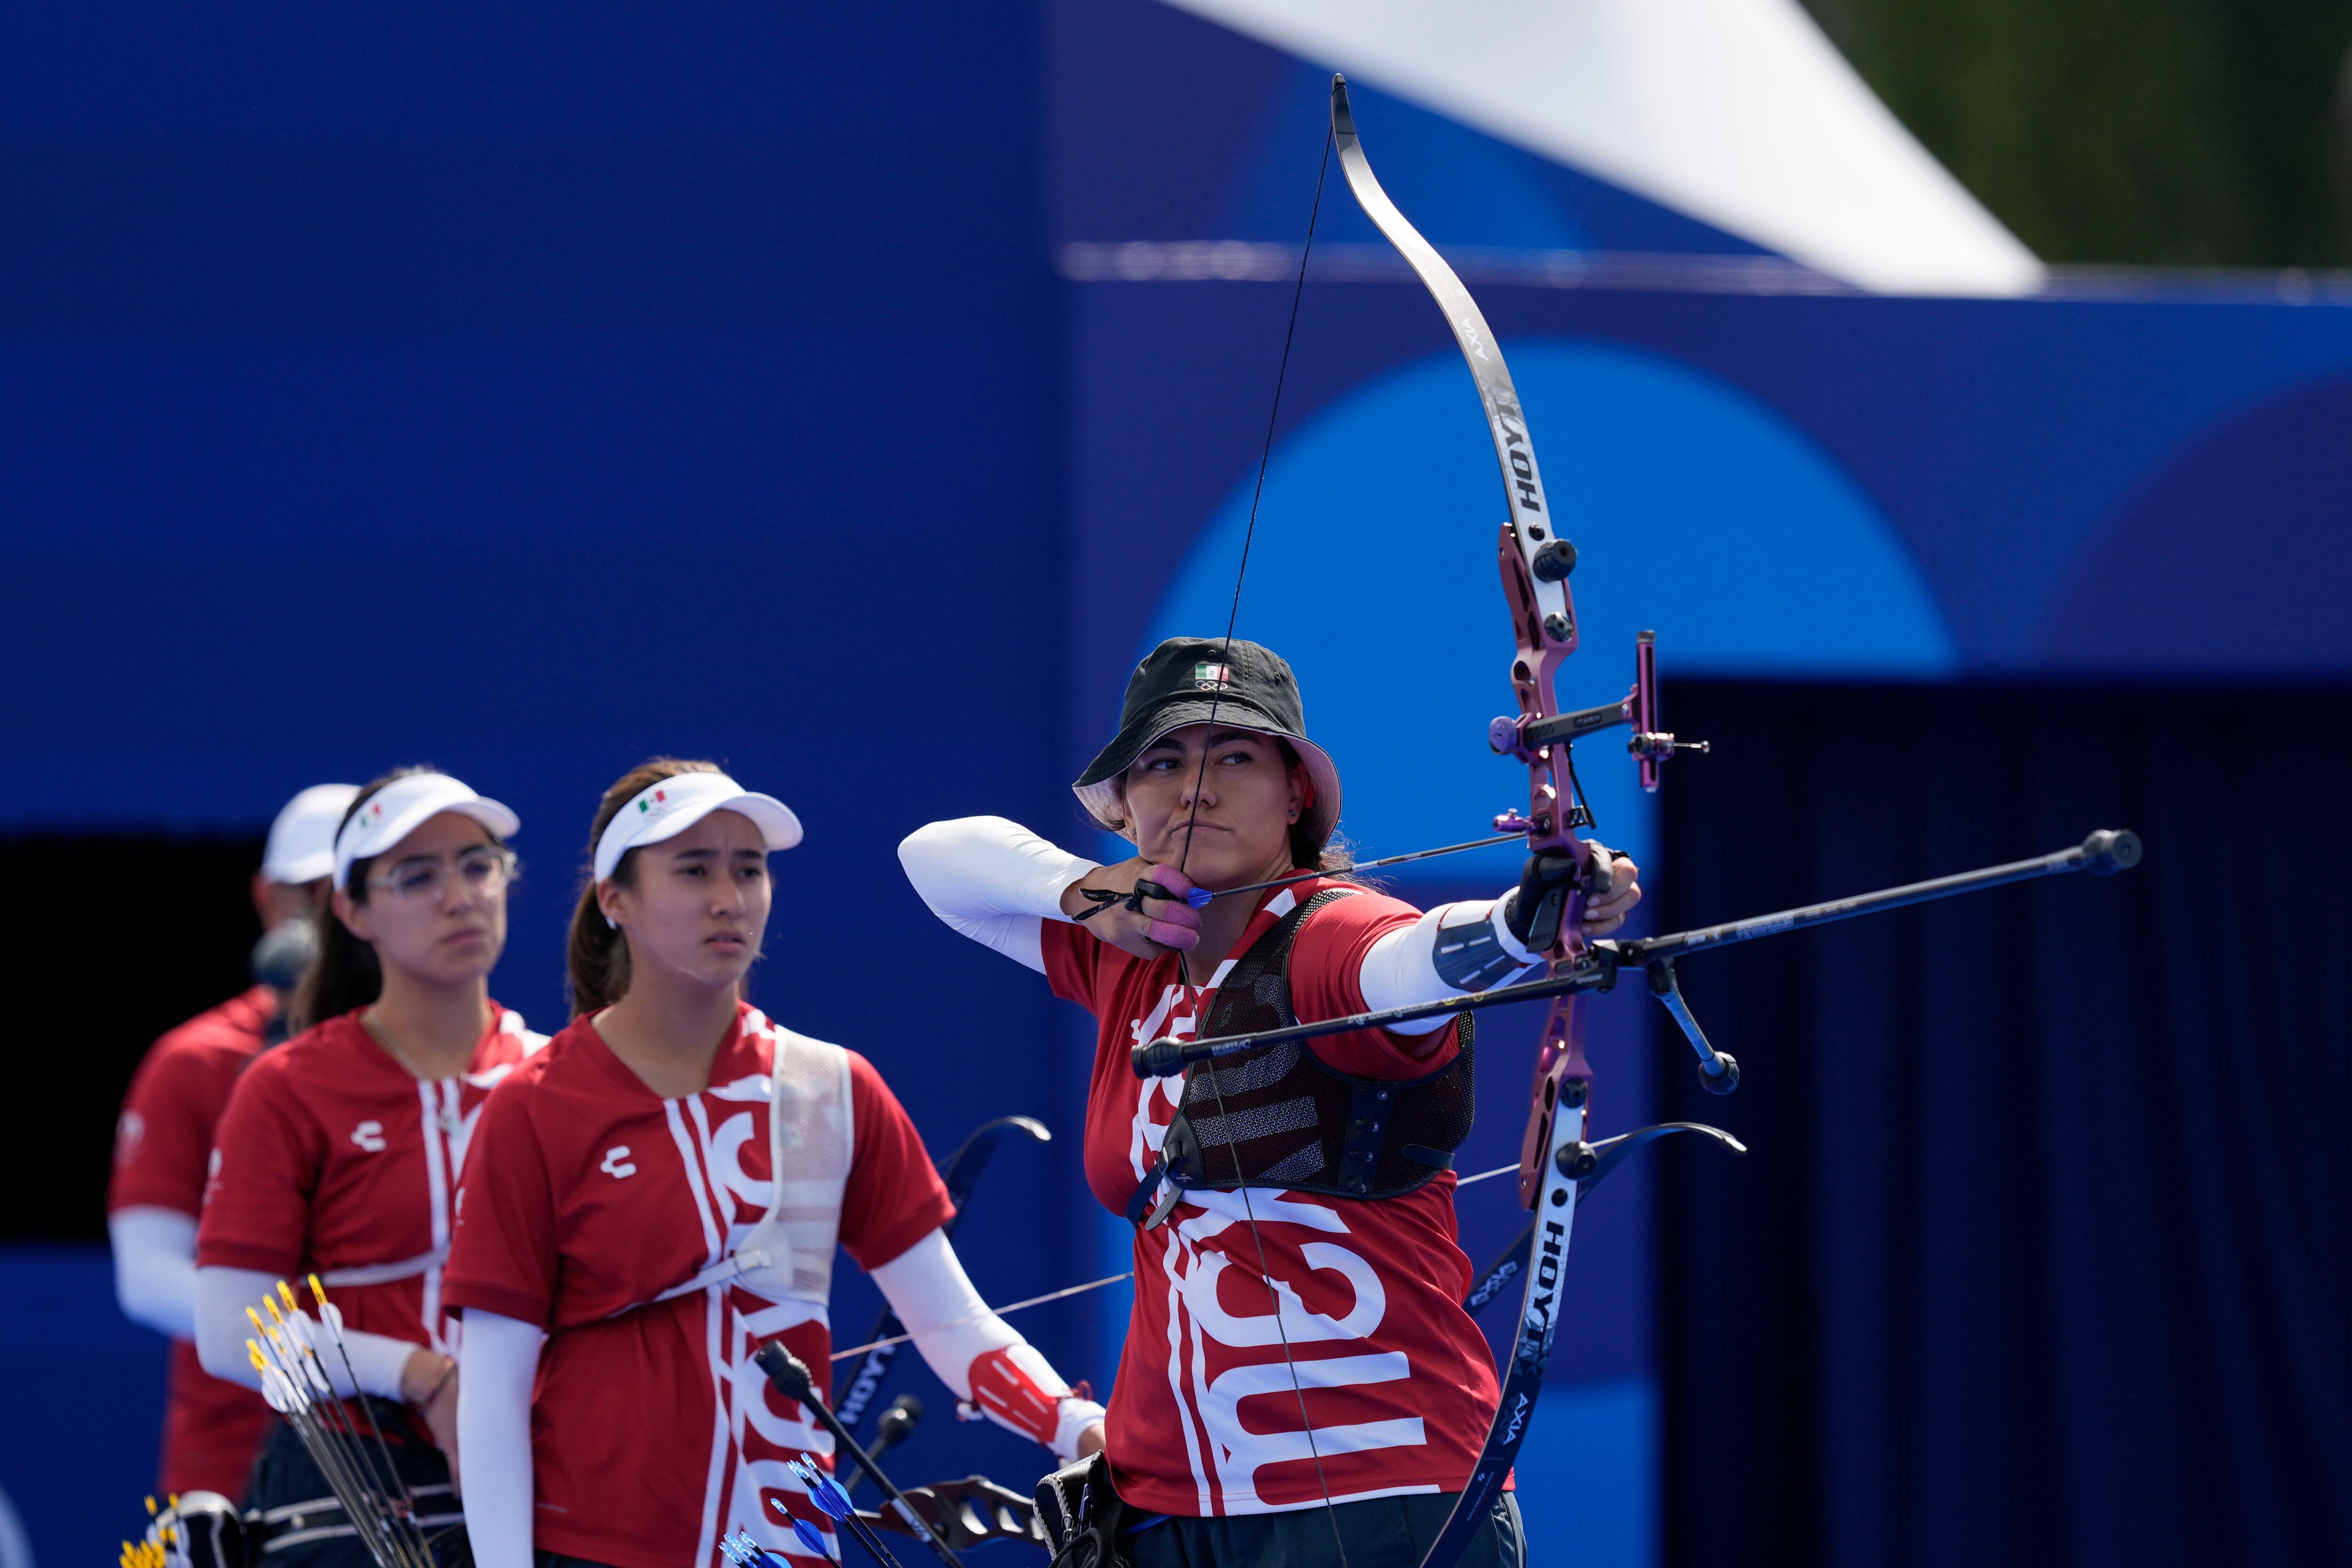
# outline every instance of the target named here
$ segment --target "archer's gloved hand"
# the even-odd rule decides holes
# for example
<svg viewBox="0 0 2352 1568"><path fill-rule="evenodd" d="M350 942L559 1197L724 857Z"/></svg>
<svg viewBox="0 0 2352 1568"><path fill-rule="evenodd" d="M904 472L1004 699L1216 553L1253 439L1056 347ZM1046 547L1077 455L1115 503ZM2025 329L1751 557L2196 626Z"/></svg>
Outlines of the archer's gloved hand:
<svg viewBox="0 0 2352 1568"><path fill-rule="evenodd" d="M1595 871L1582 910L1582 933L1588 941L1607 936L1622 926L1643 896L1639 882L1639 868L1630 857L1609 850L1596 842L1591 845Z"/></svg>
<svg viewBox="0 0 2352 1568"><path fill-rule="evenodd" d="M1545 952L1557 941L1568 895L1579 889L1575 857L1568 852L1548 851L1530 856L1525 864L1519 887L1506 898L1505 924L1511 936L1531 952ZM1633 862L1595 841L1589 845L1590 871L1580 889L1588 896L1581 927L1587 939L1615 930L1642 897Z"/></svg>
<svg viewBox="0 0 2352 1568"><path fill-rule="evenodd" d="M1567 899L1575 889L1578 872L1577 858L1570 853L1546 850L1527 858L1518 888L1507 896L1505 924L1513 938L1530 952L1540 953L1551 948L1557 941Z"/></svg>

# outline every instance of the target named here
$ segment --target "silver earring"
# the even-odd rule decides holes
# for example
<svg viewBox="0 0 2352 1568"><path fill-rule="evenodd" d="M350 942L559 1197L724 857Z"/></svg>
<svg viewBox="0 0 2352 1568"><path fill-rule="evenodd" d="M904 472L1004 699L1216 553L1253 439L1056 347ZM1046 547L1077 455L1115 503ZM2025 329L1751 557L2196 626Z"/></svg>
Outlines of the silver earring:
<svg viewBox="0 0 2352 1568"><path fill-rule="evenodd" d="M616 931L619 929L617 921L608 915L604 918L608 929Z"/></svg>

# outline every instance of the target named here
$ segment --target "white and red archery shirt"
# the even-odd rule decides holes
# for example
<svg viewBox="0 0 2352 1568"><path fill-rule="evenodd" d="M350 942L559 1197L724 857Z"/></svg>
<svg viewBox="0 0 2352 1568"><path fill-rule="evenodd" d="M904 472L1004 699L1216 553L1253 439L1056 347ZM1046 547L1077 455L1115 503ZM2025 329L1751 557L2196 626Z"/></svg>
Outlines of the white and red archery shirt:
<svg viewBox="0 0 2352 1568"><path fill-rule="evenodd" d="M786 1195L804 1225L828 1226L862 1268L886 1264L950 1218L953 1205L908 1118L875 1069L856 1054L782 1032L748 1005L713 1061L709 1088L697 1095L661 1100L609 1048L589 1018L576 1020L492 1096L466 1167L446 1300L547 1329L531 1409L535 1547L624 1568L688 1568L721 1563L717 1540L740 1528L795 1563L810 1563L771 1502L829 1532L831 1524L782 1467L802 1455L830 1469L831 1440L796 1404L772 1390L751 1353L776 1337L823 1378L832 1352L822 1283L778 1302L727 1284L655 1300L730 1257L772 1205L770 1076L780 1044L838 1074L847 1145L825 1172L786 1171ZM831 1245L808 1266L830 1269Z"/></svg>
<svg viewBox="0 0 2352 1568"><path fill-rule="evenodd" d="M324 1022L254 1059L236 1084L215 1135L198 1237L197 1265L259 1270L299 1283L306 1273L320 1273L348 1327L454 1352L454 1324L446 1312L442 1275L451 1238L453 1194L476 1121L492 1088L544 1038L527 1032L521 1016L491 1004L491 1021L458 1078L420 1081L373 1037L356 1011Z"/></svg>
<svg viewBox="0 0 2352 1568"><path fill-rule="evenodd" d="M257 985L163 1035L142 1060L126 1097L118 1123L113 1171L108 1198L109 1215L132 1207L154 1207L196 1218L201 1213L215 1132L236 1082L265 1042L278 1008L271 989ZM274 1418L257 1391L204 1373L193 1342L176 1339L171 1346L158 1491L164 1494L205 1489L241 1498L254 1458Z"/></svg>
<svg viewBox="0 0 2352 1568"><path fill-rule="evenodd" d="M1499 1396L1487 1343L1460 1304L1473 1276L1457 1241L1450 1172L1402 1197L1367 1201L1252 1188L1253 1237L1240 1193L1192 1193L1159 1228L1135 1233L1136 1300L1107 1418L1108 1450L1118 1495L1133 1508L1193 1517L1273 1512L1321 1504L1315 1456L1334 1500L1462 1489L1476 1460ZM1045 970L1056 994L1087 1006L1099 1021L1083 1152L1091 1191L1106 1206L1121 1213L1158 1152L1181 1091L1181 1078L1139 1081L1129 1066L1132 1047L1162 1037L1190 1038L1229 962L1202 987L1185 984L1174 954L1147 961L1099 942L1082 924L1045 921ZM1304 1021L1365 1010L1357 975L1373 942L1422 916L1413 907L1368 891L1321 907L1297 931L1288 965L1294 1011ZM1459 1050L1452 1025L1424 1057L1406 1052L1431 1043L1369 1030L1311 1041L1325 1064L1361 1077L1405 1079L1437 1070ZM1237 957L1296 905L1333 882L1317 879L1270 892L1232 952ZM1277 1323L1266 1278L1294 1300ZM1284 1357L1284 1328L1307 1418Z"/></svg>

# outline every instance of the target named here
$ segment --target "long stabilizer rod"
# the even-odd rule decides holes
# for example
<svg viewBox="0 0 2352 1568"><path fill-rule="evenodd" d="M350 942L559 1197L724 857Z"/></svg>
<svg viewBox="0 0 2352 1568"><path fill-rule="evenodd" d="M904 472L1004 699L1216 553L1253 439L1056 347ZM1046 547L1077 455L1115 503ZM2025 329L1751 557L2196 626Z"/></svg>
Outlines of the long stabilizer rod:
<svg viewBox="0 0 2352 1568"><path fill-rule="evenodd" d="M1721 946L2022 881L2081 871L2105 876L2137 866L2142 855L2140 841L2129 831L2100 830L2072 848L2031 858L1684 932L1620 943L1605 941L1595 943L1570 968L1541 979L1429 1002L1248 1034L1193 1040L1163 1037L1134 1048L1131 1060L1138 1078L1173 1077L1193 1062L1213 1059L1275 1044L1364 1029L1612 986L1622 967L1639 967L1702 948Z"/></svg>
<svg viewBox="0 0 2352 1568"><path fill-rule="evenodd" d="M2137 865L2143 852L2137 837L2129 831L2103 830L2091 835L2082 845L2052 854L1710 927L1619 944L1624 964L1640 964L1706 947L1720 946L2036 879L2084 870L2107 876Z"/></svg>

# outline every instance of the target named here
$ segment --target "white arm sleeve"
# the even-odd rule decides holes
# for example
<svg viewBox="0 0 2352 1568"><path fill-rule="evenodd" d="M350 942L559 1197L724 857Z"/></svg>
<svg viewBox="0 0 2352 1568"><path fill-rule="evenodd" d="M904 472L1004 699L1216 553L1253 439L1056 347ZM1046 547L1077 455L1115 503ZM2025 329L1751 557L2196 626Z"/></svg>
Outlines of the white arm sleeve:
<svg viewBox="0 0 2352 1568"><path fill-rule="evenodd" d="M993 1351L1009 1350L1017 1364L1047 1396L1059 1399L1059 1426L1050 1445L1065 1460L1075 1457L1078 1436L1104 1417L1101 1405L1072 1395L1068 1383L1005 1321L988 1308L970 1281L944 1232L936 1229L896 1258L872 1271L872 1277L925 1361L961 1402L973 1399L971 1370L976 1359Z"/></svg>
<svg viewBox="0 0 2352 1568"><path fill-rule="evenodd" d="M899 858L912 885L932 911L956 931L1043 973L1042 921L1066 919L1060 907L1060 893L1099 865L1070 854L1003 817L978 816L929 824L908 836L899 846Z"/></svg>
<svg viewBox="0 0 2352 1568"><path fill-rule="evenodd" d="M530 1406L544 1335L539 1326L475 1309L464 1314L464 1362L458 1387L457 1443L464 1458L464 1510L475 1568L532 1568L534 1484Z"/></svg>
<svg viewBox="0 0 2352 1568"><path fill-rule="evenodd" d="M1476 904L1449 904L1430 910L1412 926L1400 928L1377 940L1368 951L1360 972L1360 984L1368 1011L1411 1005L1465 994L1438 974L1433 963L1439 925L1450 916L1477 910ZM1486 907L1485 921L1503 952L1521 965L1520 971L1489 983L1489 987L1514 980L1540 960L1512 937L1503 917L1505 900L1498 898ZM1389 1026L1391 1033L1413 1037L1435 1033L1452 1021L1454 1015L1440 1016Z"/></svg>
<svg viewBox="0 0 2352 1568"><path fill-rule="evenodd" d="M258 1389L261 1382L248 1357L246 1342L255 1335L246 1311L275 1294L276 1277L263 1272L215 1266L194 1270L194 1338L203 1369L215 1377ZM315 1335L320 1360L338 1394L348 1396L356 1391L398 1401L402 1374L411 1355L422 1346L379 1334L345 1329L340 1354L331 1337L321 1327ZM343 1365L343 1353L349 1354L350 1367Z"/></svg>
<svg viewBox="0 0 2352 1568"><path fill-rule="evenodd" d="M131 1206L117 1212L108 1218L118 1300L125 1317L176 1340L194 1340L196 1217L174 1210L151 1206Z"/></svg>

